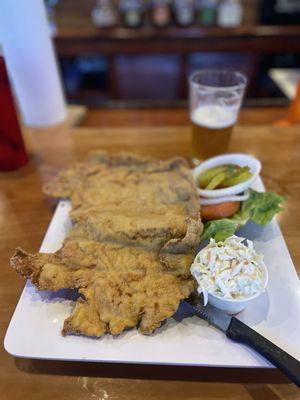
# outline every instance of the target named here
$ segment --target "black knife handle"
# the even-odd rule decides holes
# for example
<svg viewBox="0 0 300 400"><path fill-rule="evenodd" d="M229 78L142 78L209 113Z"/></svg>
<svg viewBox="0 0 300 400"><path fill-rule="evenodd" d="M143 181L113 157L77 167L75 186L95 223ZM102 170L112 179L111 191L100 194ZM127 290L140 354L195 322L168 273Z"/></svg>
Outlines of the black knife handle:
<svg viewBox="0 0 300 400"><path fill-rule="evenodd" d="M299 387L300 387L300 362L252 329L236 318L232 317L230 324L226 332L226 336L232 340L249 346L259 353L274 365Z"/></svg>

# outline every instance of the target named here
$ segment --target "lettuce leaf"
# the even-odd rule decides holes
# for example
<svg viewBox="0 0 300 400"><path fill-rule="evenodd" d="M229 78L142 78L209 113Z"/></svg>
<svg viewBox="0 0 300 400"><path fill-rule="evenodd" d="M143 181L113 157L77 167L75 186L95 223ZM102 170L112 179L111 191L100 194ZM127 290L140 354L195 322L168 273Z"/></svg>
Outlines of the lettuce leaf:
<svg viewBox="0 0 300 400"><path fill-rule="evenodd" d="M208 239L213 238L217 241L221 241L234 234L237 229L245 225L250 220L251 220L260 225L265 225L269 223L276 214L282 210L281 206L284 200L284 198L272 192L260 192L250 189L250 195L248 199L242 203L241 209L231 217L207 222L204 225L204 230L201 239Z"/></svg>
<svg viewBox="0 0 300 400"><path fill-rule="evenodd" d="M203 239L210 240L208 239L213 238L217 241L222 241L229 237L233 235L238 227L238 224L233 221L232 220L227 218L217 220L209 221L204 224L204 228L203 233L201 239Z"/></svg>
<svg viewBox="0 0 300 400"><path fill-rule="evenodd" d="M276 214L282 210L281 204L284 202L284 198L274 193L270 192L258 192L250 188L250 195L248 199L242 203L240 211L234 215L231 219L243 225L249 220L251 220L261 225L265 225L269 223Z"/></svg>

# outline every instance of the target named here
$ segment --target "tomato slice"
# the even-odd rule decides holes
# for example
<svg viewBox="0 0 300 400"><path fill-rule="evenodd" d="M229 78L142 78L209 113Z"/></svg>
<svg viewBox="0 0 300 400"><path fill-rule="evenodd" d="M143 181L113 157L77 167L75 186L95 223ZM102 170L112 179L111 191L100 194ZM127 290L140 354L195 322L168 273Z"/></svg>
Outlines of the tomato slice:
<svg viewBox="0 0 300 400"><path fill-rule="evenodd" d="M231 216L237 212L240 208L240 202L228 201L229 202L225 202L218 204L209 205L201 206L201 214L202 220L206 221L215 220L223 218L227 218Z"/></svg>

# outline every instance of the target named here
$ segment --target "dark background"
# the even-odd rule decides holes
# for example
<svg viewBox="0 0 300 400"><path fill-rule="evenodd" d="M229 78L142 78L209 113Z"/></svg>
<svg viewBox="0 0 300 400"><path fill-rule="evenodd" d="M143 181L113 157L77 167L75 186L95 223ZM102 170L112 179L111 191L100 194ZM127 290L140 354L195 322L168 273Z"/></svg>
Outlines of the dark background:
<svg viewBox="0 0 300 400"><path fill-rule="evenodd" d="M195 70L203 68L216 68L235 69L244 72L249 79L247 101L254 105L283 105L288 102L284 95L269 77L268 72L271 68L295 68L299 67L300 41L300 0L241 0L244 10L242 25L236 28L204 27L196 23L186 28L178 27L174 21L166 28L155 28L151 23L149 15L145 13L142 26L136 29L125 28L121 22L114 28L106 29L94 27L91 15L95 0L49 0L55 43L67 97L70 102L92 106L109 105L113 102L144 105L179 105L187 99L187 78Z"/></svg>

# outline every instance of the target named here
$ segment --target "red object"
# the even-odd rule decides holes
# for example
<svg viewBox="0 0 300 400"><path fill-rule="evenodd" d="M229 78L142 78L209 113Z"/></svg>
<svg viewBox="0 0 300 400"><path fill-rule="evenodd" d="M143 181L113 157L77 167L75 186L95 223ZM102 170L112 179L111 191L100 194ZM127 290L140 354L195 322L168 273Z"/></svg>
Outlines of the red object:
<svg viewBox="0 0 300 400"><path fill-rule="evenodd" d="M11 91L7 73L4 59L0 55L0 171L7 171L16 169L27 163L28 159L23 140L21 131L18 120L13 98Z"/></svg>

